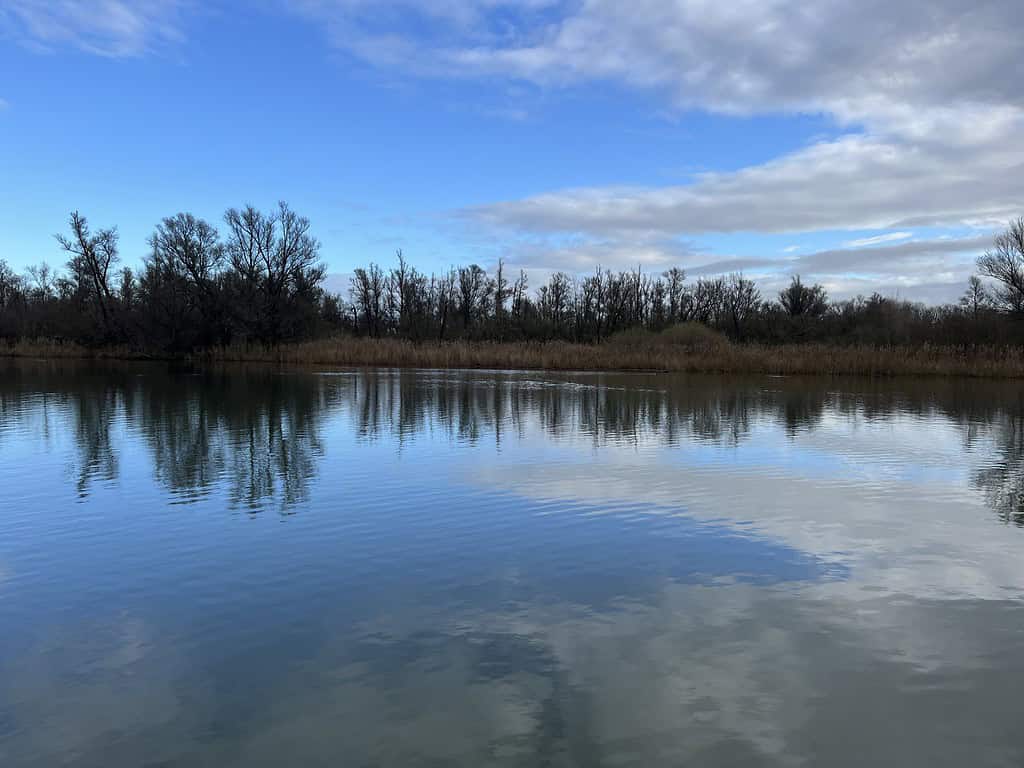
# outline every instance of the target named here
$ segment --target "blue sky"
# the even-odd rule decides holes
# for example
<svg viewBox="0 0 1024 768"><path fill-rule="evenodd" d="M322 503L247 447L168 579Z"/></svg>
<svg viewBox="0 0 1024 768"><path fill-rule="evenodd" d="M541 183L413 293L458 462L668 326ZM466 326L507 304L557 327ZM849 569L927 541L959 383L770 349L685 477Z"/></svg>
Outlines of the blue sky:
<svg viewBox="0 0 1024 768"><path fill-rule="evenodd" d="M1024 211L1024 152L1018 3L1000 0L978 9L962 0L815 3L813 14L795 0L717 5L705 0L266 0L248 3L183 0L6 0L0 14L0 256L18 269L41 260L61 262L52 236L76 208L98 226L118 225L124 262L141 262L149 233L160 218L186 209L218 223L225 208L249 203L268 208L281 198L311 218L336 287L357 264L390 262L396 247L425 270L474 261L489 267L500 258L540 280L551 270L591 271L597 263L617 269L640 263L654 273L676 264L696 275L743 270L771 293L794 271L823 282L837 295L874 291L931 301L953 299L996 229Z"/></svg>

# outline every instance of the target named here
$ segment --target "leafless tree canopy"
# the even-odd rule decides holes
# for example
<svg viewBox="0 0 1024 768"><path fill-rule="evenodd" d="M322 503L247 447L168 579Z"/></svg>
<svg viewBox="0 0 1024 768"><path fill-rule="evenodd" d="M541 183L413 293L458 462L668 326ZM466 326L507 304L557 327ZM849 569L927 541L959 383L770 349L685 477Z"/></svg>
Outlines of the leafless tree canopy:
<svg viewBox="0 0 1024 768"><path fill-rule="evenodd" d="M993 295L1001 306L1015 313L1024 312L1024 217L1011 222L1007 230L996 237L993 248L978 259L978 268L981 274L991 278L998 283Z"/></svg>
<svg viewBox="0 0 1024 768"><path fill-rule="evenodd" d="M960 299L960 306L973 318L977 319L987 308L991 306L991 293L982 281L977 275L970 275L967 288Z"/></svg>
<svg viewBox="0 0 1024 768"><path fill-rule="evenodd" d="M66 270L55 270L43 263L19 275L0 260L0 339L51 337L73 339L86 344L121 343L147 348L182 351L236 342L270 344L340 333L401 338L419 342L464 339L598 342L625 331L659 332L682 323L700 323L736 339L762 342L815 341L844 344L1024 344L1024 219L1015 220L978 262L979 269L958 304L928 307L878 295L831 302L823 286L805 283L798 275L772 300L764 300L754 280L739 274L690 280L680 267L652 273L642 267L617 272L599 268L586 276L557 272L532 288L523 269L513 278L503 260L490 271L477 263L433 272L420 271L399 249L390 268L373 263L354 269L347 296L324 291L325 269L309 220L282 203L269 212L249 206L227 210L222 229L185 212L161 220L148 240L149 251L139 268L118 267L118 234L115 228L94 230L77 211L70 216L69 233L56 236L66 259Z"/></svg>
<svg viewBox="0 0 1024 768"><path fill-rule="evenodd" d="M109 335L112 331L111 306L113 302L109 282L111 269L118 260L118 237L116 228L102 229L92 234L86 219L75 210L70 217L71 237L57 234L58 243L69 256L68 266L79 290L88 295L92 303L98 310L102 321L104 334Z"/></svg>
<svg viewBox="0 0 1024 768"><path fill-rule="evenodd" d="M824 287L820 285L805 285L798 274L791 279L790 285L779 294L779 302L790 317L821 317L828 309L828 297Z"/></svg>

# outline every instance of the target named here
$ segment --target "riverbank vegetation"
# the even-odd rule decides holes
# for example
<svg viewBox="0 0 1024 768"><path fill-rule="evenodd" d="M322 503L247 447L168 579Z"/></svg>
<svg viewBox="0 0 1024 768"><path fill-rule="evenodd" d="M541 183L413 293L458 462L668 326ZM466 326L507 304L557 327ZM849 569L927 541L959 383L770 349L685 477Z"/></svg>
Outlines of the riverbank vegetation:
<svg viewBox="0 0 1024 768"><path fill-rule="evenodd" d="M1024 375L1024 219L1012 223L978 262L980 277L972 277L959 304L927 306L878 295L831 302L823 286L804 283L798 275L778 296L765 297L754 282L740 274L689 281L680 267L661 272L597 270L583 277L557 272L533 290L524 271L512 275L501 260L489 272L476 264L428 274L412 266L400 251L389 268L374 264L353 271L347 296L324 290L326 270L309 222L282 202L276 210L229 209L222 230L185 212L163 220L149 237L149 254L137 269L121 265L117 229L95 229L77 212L70 216L69 232L56 238L67 264L61 271L42 263L19 275L0 260L0 353L37 356L165 357L335 365L582 369L638 369L786 373Z"/></svg>
<svg viewBox="0 0 1024 768"><path fill-rule="evenodd" d="M734 343L721 334L709 330L719 341L713 344L684 344L673 337L690 334L692 326L683 324L657 334L650 332L626 332L598 345L553 341L490 342L486 341L415 342L399 339L344 336L272 346L240 343L177 355L148 352L124 346L94 347L50 341L20 341L3 349L3 354L17 357L143 360L176 359L200 363L263 363L303 366L354 366L578 371L588 370L663 371L706 373L761 373L786 375L809 374L883 376L910 375L945 375L998 378L1024 378L1024 348L1007 346L962 347L926 345L915 346L837 345L814 343L768 345L756 342Z"/></svg>

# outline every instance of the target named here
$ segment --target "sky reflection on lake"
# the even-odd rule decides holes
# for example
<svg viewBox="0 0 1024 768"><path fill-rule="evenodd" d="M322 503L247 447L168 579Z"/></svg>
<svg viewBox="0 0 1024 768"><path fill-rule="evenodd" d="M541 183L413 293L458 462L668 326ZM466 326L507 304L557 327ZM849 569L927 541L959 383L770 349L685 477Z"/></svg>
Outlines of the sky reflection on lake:
<svg viewBox="0 0 1024 768"><path fill-rule="evenodd" d="M0 362L0 612L0 763L6 766L304 765L1020 765L1024 755L1016 714L1016 682L1023 673L1024 402L1017 386L974 382L685 377L658 375L374 371L321 373L242 369L203 372L151 366Z"/></svg>

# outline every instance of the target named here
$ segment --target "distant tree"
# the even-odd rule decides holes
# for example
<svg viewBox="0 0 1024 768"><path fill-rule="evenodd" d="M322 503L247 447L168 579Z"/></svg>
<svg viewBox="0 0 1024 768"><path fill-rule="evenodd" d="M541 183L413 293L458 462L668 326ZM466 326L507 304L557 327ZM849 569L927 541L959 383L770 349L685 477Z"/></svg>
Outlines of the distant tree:
<svg viewBox="0 0 1024 768"><path fill-rule="evenodd" d="M512 313L517 318L522 318L523 306L526 299L526 292L528 288L528 279L525 270L521 269L519 276L512 288Z"/></svg>
<svg viewBox="0 0 1024 768"><path fill-rule="evenodd" d="M151 254L146 266L145 282L153 309L162 309L166 325L171 325L176 343L182 332L189 330L187 344L198 343L203 346L226 339L223 326L224 300L221 291L221 272L225 259L224 248L214 227L189 213L180 213L162 220L150 238Z"/></svg>
<svg viewBox="0 0 1024 768"><path fill-rule="evenodd" d="M358 316L362 318L362 326L367 333L372 336L380 336L383 328L383 318L387 280L382 269L377 264L371 264L369 269L357 268L354 273L350 293L353 305Z"/></svg>
<svg viewBox="0 0 1024 768"><path fill-rule="evenodd" d="M293 212L285 202L280 202L276 216L278 235L266 264L266 275L264 281L265 300L269 308L265 338L272 343L304 335L309 323L316 315L320 294L320 286L326 276L326 267L319 259L320 242L310 234L310 220Z"/></svg>
<svg viewBox="0 0 1024 768"><path fill-rule="evenodd" d="M970 315L976 319L983 310L990 305L991 299L987 288L977 275L971 275L968 280L968 284L967 288L959 301L961 307Z"/></svg>
<svg viewBox="0 0 1024 768"><path fill-rule="evenodd" d="M674 267L662 274L666 282L666 296L668 304L668 322L675 323L686 319L685 302L686 288L685 284L686 274L684 270L677 267Z"/></svg>
<svg viewBox="0 0 1024 768"><path fill-rule="evenodd" d="M219 271L224 261L224 249L219 240L217 230L205 221L187 213L180 213L172 217L166 218L157 227L150 240L154 256L167 264L168 268L180 275L189 282L195 292L196 298L212 295Z"/></svg>
<svg viewBox="0 0 1024 768"><path fill-rule="evenodd" d="M728 281L724 296L724 304L735 338L743 339L746 323L757 310L760 304L760 294L754 282L746 278L741 274L732 274Z"/></svg>
<svg viewBox="0 0 1024 768"><path fill-rule="evenodd" d="M28 287L35 299L44 300L50 298L54 295L56 276L54 271L45 261L37 265L32 265L27 268L27 279Z"/></svg>
<svg viewBox="0 0 1024 768"><path fill-rule="evenodd" d="M321 306L321 316L329 329L334 330L342 327L345 323L345 315L346 309L345 304L340 294L325 292L322 299Z"/></svg>
<svg viewBox="0 0 1024 768"><path fill-rule="evenodd" d="M20 280L4 259L0 259L0 309L6 307L12 300L20 286Z"/></svg>
<svg viewBox="0 0 1024 768"><path fill-rule="evenodd" d="M1007 230L996 236L993 248L980 257L977 262L980 273L997 281L998 285L993 294L994 299L1003 308L1018 314L1024 312L1024 217L1011 222Z"/></svg>
<svg viewBox="0 0 1024 768"><path fill-rule="evenodd" d="M799 275L794 275L789 286L779 293L779 301L783 308L790 317L805 317L816 318L821 316L828 310L828 300L827 293L823 286L816 284L810 286L803 284Z"/></svg>
<svg viewBox="0 0 1024 768"><path fill-rule="evenodd" d="M540 287L538 294L538 308L542 319L547 322L555 333L559 335L569 318L569 313L571 304L572 282L571 278L563 272L556 272L550 276L547 284Z"/></svg>
<svg viewBox="0 0 1024 768"><path fill-rule="evenodd" d="M485 317L490 307L494 290L494 282L488 278L487 273L476 264L472 264L467 267L458 268L458 278L457 293L459 312L462 318L464 330L468 333L479 319Z"/></svg>
<svg viewBox="0 0 1024 768"><path fill-rule="evenodd" d="M494 316L497 321L501 322L505 314L505 306L506 300L512 293L505 276L504 265L504 261L499 258L497 266L496 275L494 283Z"/></svg>
<svg viewBox="0 0 1024 768"><path fill-rule="evenodd" d="M457 307L457 272L453 266L447 273L438 278L436 285L436 294L434 302L437 315L438 337L440 341L445 340Z"/></svg>
<svg viewBox="0 0 1024 768"><path fill-rule="evenodd" d="M397 249L396 254L398 266L392 269L388 281L388 304L397 329L400 334L410 334L412 330L412 318L414 306L416 299L415 293L416 287L417 270L409 265L405 259L402 249Z"/></svg>
<svg viewBox="0 0 1024 768"><path fill-rule="evenodd" d="M21 307L16 306L23 295L23 282L14 272L4 260L0 258L0 339L14 339L23 333L25 314Z"/></svg>
<svg viewBox="0 0 1024 768"><path fill-rule="evenodd" d="M273 343L300 335L317 316L321 286L327 271L319 259L320 244L310 233L310 221L292 211L283 200L275 212L265 214L250 206L241 210L230 209L224 214L229 234L225 246L237 295L233 308L236 316L250 334L267 343Z"/></svg>
<svg viewBox="0 0 1024 768"><path fill-rule="evenodd" d="M137 281L133 272L130 268L126 267L122 269L120 283L118 290L118 296L121 302L122 307L129 310L133 308L137 301Z"/></svg>
<svg viewBox="0 0 1024 768"><path fill-rule="evenodd" d="M719 277L717 278L699 278L692 292L692 299L691 318L707 325L713 325L717 323L723 311L726 288L725 278Z"/></svg>
<svg viewBox="0 0 1024 768"><path fill-rule="evenodd" d="M663 330L669 323L668 290L666 281L662 278L658 278L649 283L648 300L649 307L645 311L650 327L656 330Z"/></svg>
<svg viewBox="0 0 1024 768"><path fill-rule="evenodd" d="M104 334L109 337L114 329L115 321L112 313L113 298L110 286L111 270L118 260L118 236L116 228L102 229L93 234L85 217L75 211L70 216L71 237L56 235L57 241L69 256L68 266L78 290L88 297L97 308L101 317Z"/></svg>

